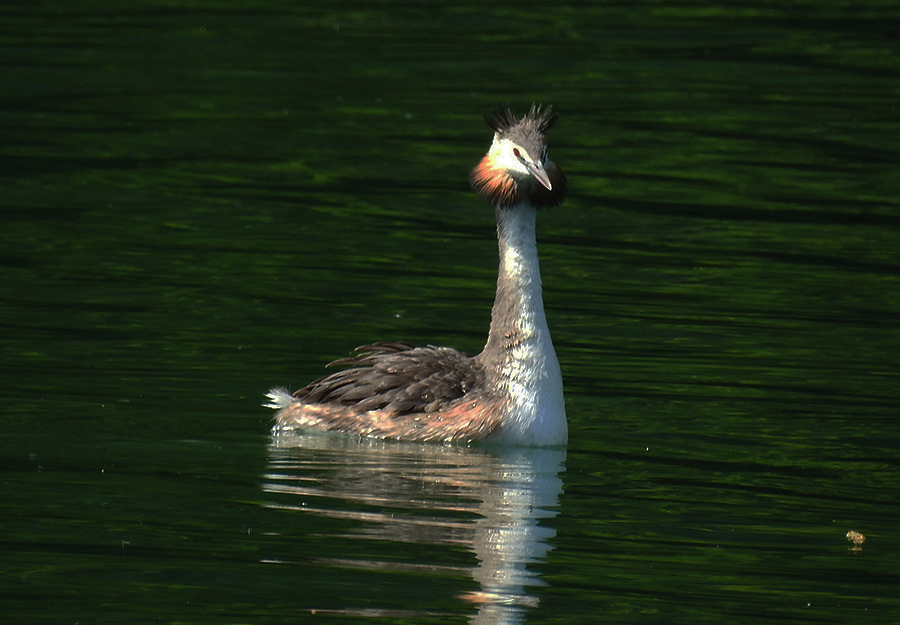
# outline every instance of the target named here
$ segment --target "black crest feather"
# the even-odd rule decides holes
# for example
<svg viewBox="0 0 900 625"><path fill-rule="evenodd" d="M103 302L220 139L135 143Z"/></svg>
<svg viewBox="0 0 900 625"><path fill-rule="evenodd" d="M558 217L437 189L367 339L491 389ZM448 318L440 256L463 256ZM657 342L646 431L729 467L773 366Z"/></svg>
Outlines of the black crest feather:
<svg viewBox="0 0 900 625"><path fill-rule="evenodd" d="M497 133L503 134L520 124L535 128L542 134L550 130L557 122L558 116L549 104L546 108L533 103L525 116L519 121L509 106L498 106L491 114L484 117L487 124Z"/></svg>

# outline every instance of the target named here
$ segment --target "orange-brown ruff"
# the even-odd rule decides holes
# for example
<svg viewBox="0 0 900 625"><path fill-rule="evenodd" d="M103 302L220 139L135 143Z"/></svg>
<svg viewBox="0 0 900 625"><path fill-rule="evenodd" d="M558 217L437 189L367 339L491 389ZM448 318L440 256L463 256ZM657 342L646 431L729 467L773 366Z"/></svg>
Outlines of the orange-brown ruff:
<svg viewBox="0 0 900 625"><path fill-rule="evenodd" d="M545 134L558 121L556 113L533 105L526 116L519 121L509 109L500 109L485 120L496 133L490 149L469 176L475 191L494 206L497 219L501 262L490 330L484 350L474 358L448 347L416 347L403 343L376 343L356 348L357 355L332 362L329 366L349 367L317 380L291 394L282 389L272 389L267 406L277 409L275 433L297 430L333 431L378 438L417 441L463 442L489 440L513 444L540 445L565 444L567 437L561 377L544 316L534 233L536 208L559 205L566 193L566 179L560 168L548 159Z"/></svg>

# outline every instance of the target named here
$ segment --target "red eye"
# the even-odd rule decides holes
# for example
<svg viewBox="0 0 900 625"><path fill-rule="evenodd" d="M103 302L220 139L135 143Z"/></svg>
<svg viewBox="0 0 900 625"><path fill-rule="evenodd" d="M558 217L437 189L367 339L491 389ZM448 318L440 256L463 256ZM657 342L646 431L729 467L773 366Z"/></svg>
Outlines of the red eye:
<svg viewBox="0 0 900 625"><path fill-rule="evenodd" d="M521 158L521 156L520 152L518 148L514 148L513 150L513 154L518 158Z"/></svg>

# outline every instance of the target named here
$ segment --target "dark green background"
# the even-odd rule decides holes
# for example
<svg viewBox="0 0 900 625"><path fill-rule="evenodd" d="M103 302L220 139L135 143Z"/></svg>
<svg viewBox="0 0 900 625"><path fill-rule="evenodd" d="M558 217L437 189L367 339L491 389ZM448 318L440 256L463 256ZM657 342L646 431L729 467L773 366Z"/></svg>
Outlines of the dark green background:
<svg viewBox="0 0 900 625"><path fill-rule="evenodd" d="M492 138L480 117L502 102L522 111L533 101L555 104L562 118L550 136L550 154L569 175L571 194L561 208L538 216L547 313L566 383L571 436L556 516L540 523L555 530L551 553L528 566L547 583L515 618L531 623L888 623L900 615L900 253L900 13L895 2L593 2L580 4L396 2L5 2L0 10L0 442L1 606L5 622L275 623L300 621L316 608L319 621L464 622L476 610L457 596L478 589L468 574L448 571L477 565L465 543L363 541L364 520L335 525L345 471L367 474L365 453L295 455L294 477L326 484L313 498L320 515L277 506L263 486L283 453L269 448L270 413L258 405L270 385L299 387L320 374L324 363L367 341L401 339L478 351L486 335L497 262L491 210L468 189L467 175ZM411 566L387 573L329 564L347 554L367 552ZM475 528L480 516L462 503L476 494L440 492L437 508L468 510L456 521ZM844 534L852 528L869 536L861 552L849 554ZM397 474L428 464L426 452L397 460ZM309 565L282 567L266 563L285 554Z"/></svg>

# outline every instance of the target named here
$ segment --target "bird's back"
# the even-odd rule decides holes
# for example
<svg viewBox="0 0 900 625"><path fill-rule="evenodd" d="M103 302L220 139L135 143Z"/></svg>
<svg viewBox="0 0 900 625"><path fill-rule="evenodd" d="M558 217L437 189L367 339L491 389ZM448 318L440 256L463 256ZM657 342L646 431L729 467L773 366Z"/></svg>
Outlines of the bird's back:
<svg viewBox="0 0 900 625"><path fill-rule="evenodd" d="M329 366L344 366L348 367L313 382L289 396L279 391L272 392L273 407L281 408L276 418L280 430L305 429L348 432L365 436L409 440L471 441L486 438L498 428L502 402L488 392L485 369L478 360L454 349L443 347L416 347L403 343L375 343L357 348L355 356L331 362Z"/></svg>

